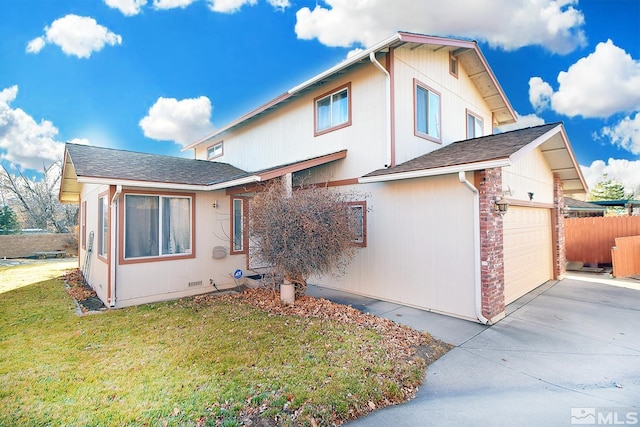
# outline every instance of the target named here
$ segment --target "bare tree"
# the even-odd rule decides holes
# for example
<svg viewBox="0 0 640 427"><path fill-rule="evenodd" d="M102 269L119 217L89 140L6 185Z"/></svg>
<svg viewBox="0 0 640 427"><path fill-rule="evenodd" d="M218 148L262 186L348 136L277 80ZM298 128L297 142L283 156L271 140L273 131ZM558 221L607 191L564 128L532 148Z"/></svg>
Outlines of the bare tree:
<svg viewBox="0 0 640 427"><path fill-rule="evenodd" d="M58 197L62 171L61 162L57 161L48 167L43 164L42 179L28 179L21 170L16 174L11 174L3 164L0 173L0 191L8 193L17 200L21 209L26 215L27 224L25 228L39 228L60 233L69 232L77 224L78 205L64 205L59 202Z"/></svg>
<svg viewBox="0 0 640 427"><path fill-rule="evenodd" d="M250 218L250 234L256 248L252 255L263 262L273 266L275 272L294 284L298 295L303 294L306 290L306 282L312 274L341 274L355 254L356 247L354 243L358 236L357 226L358 220L348 207L348 202L354 197L354 193L342 193L318 187L307 187L294 190L289 195L284 185L278 182L267 187L252 199Z"/></svg>

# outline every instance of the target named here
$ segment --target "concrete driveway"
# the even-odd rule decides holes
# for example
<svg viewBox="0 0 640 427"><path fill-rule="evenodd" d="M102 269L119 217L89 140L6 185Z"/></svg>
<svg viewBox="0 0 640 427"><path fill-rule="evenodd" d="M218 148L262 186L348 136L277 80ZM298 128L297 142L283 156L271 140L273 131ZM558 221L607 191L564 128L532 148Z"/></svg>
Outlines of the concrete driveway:
<svg viewBox="0 0 640 427"><path fill-rule="evenodd" d="M573 277L557 282L550 282L508 306L506 318L491 327L366 298L350 296L315 287L309 292L314 295L350 304L357 308L424 330L456 347L429 367L425 381L416 398L408 403L383 409L347 424L351 426L433 426L452 425L516 426L555 426L580 424L605 425L640 425L640 290L587 281Z"/></svg>

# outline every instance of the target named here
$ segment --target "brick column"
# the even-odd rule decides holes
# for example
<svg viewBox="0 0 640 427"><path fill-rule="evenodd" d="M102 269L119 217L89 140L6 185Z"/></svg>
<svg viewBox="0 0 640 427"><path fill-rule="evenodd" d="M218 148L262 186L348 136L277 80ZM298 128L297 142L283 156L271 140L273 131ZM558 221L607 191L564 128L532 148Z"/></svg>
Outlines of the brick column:
<svg viewBox="0 0 640 427"><path fill-rule="evenodd" d="M494 208L495 201L502 197L502 176L500 167L476 172L476 182L479 190L480 218L481 278L482 312L485 317L490 320L503 313L505 309L504 288L504 265L503 242L503 218Z"/></svg>
<svg viewBox="0 0 640 427"><path fill-rule="evenodd" d="M554 196L553 223L554 228L553 232L555 269L554 274L556 279L562 279L566 273L566 251L565 242L564 203L563 187L561 179L556 175L554 175Z"/></svg>

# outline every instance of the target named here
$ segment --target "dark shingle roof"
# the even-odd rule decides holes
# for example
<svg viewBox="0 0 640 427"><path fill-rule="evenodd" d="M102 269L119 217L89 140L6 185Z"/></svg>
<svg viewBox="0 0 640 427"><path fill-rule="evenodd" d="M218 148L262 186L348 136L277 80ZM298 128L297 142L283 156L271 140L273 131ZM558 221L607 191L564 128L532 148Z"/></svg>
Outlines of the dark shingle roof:
<svg viewBox="0 0 640 427"><path fill-rule="evenodd" d="M456 142L391 168L377 170L363 176L368 177L423 170L435 169L507 158L538 138L559 125L559 123L552 123L543 125Z"/></svg>
<svg viewBox="0 0 640 427"><path fill-rule="evenodd" d="M225 163L135 152L67 143L66 149L78 177L87 177L120 180L128 180L192 185L209 185L241 177L248 174L244 171Z"/></svg>
<svg viewBox="0 0 640 427"><path fill-rule="evenodd" d="M565 206L572 209L579 210L605 211L606 208L595 203L586 202L568 197L564 197Z"/></svg>

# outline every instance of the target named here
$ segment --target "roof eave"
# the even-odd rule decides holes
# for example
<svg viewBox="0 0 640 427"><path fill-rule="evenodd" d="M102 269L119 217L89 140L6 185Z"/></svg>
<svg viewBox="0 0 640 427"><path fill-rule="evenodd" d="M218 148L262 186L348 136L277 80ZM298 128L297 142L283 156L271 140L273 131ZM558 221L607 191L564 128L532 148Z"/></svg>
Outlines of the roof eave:
<svg viewBox="0 0 640 427"><path fill-rule="evenodd" d="M427 177L458 173L459 172L466 172L491 168L496 168L510 166L512 162L507 158L501 158L484 161L450 166L435 168L393 173L370 176L366 176L358 178L358 182L362 184L400 180Z"/></svg>

